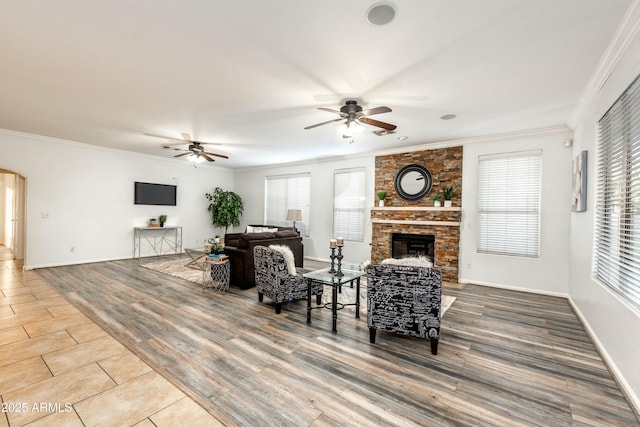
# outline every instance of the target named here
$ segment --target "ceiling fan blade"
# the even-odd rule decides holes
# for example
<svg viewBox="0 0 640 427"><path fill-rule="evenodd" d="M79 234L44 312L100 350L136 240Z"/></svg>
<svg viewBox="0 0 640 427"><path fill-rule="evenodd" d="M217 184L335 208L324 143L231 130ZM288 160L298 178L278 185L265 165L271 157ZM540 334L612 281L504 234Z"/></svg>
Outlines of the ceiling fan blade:
<svg viewBox="0 0 640 427"><path fill-rule="evenodd" d="M323 122L313 125L305 127L304 129L310 129L323 125L343 120L343 118L341 117L335 119Z"/></svg>
<svg viewBox="0 0 640 427"><path fill-rule="evenodd" d="M188 151L188 152L176 155L173 157L179 157L186 156L192 154L191 151Z"/></svg>
<svg viewBox="0 0 640 427"><path fill-rule="evenodd" d="M204 151L200 153L203 154L205 154L210 156L214 156L222 158L228 159L229 157L225 155L208 152L204 152Z"/></svg>
<svg viewBox="0 0 640 427"><path fill-rule="evenodd" d="M206 154L203 152L201 152L200 155L201 156L203 157L210 162L214 162L216 160L210 157Z"/></svg>
<svg viewBox="0 0 640 427"><path fill-rule="evenodd" d="M190 133L181 133L182 136L185 141L189 142L193 142L193 140L192 140L190 135L188 134Z"/></svg>
<svg viewBox="0 0 640 427"><path fill-rule="evenodd" d="M363 123L378 127L388 130L394 130L398 127L395 125L379 121L365 117L362 117L358 120L362 123Z"/></svg>
<svg viewBox="0 0 640 427"><path fill-rule="evenodd" d="M180 144L172 144L170 145L163 145L162 148L165 149L169 150L184 151L190 151L188 150L177 148L172 147L171 145L179 145Z"/></svg>
<svg viewBox="0 0 640 427"><path fill-rule="evenodd" d="M363 116L367 116L377 114L385 113L393 111L388 107L384 106L380 106L382 107L378 107L362 111L361 113Z"/></svg>
<svg viewBox="0 0 640 427"><path fill-rule="evenodd" d="M341 116L341 117L345 117L348 116L348 115L340 111L328 108L322 107L318 107L319 110L325 111L337 114Z"/></svg>
<svg viewBox="0 0 640 427"><path fill-rule="evenodd" d="M220 143L208 142L204 142L192 141L200 145L211 145L220 146L224 144Z"/></svg>
<svg viewBox="0 0 640 427"><path fill-rule="evenodd" d="M149 133L144 133L145 136L149 136L159 138L175 141L179 141L183 143L186 142L180 139L166 136L162 135L155 134Z"/></svg>

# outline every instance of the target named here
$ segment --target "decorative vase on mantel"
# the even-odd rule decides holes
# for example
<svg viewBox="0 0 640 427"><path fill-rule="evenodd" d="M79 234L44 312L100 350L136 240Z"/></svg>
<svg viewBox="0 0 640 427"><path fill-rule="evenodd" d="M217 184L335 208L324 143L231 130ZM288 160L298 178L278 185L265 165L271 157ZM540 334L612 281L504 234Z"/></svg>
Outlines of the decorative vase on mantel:
<svg viewBox="0 0 640 427"><path fill-rule="evenodd" d="M444 203L444 207L452 207L452 200L445 200Z"/></svg>
<svg viewBox="0 0 640 427"><path fill-rule="evenodd" d="M385 206L385 202L384 201L387 195L388 194L384 191L378 191L377 194L379 201L378 207L383 207Z"/></svg>

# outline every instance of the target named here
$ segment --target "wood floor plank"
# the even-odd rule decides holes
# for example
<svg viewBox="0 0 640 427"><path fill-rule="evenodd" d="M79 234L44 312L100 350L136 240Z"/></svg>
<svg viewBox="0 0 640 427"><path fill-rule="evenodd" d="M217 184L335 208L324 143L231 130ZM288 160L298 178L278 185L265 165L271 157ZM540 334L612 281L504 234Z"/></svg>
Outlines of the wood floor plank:
<svg viewBox="0 0 640 427"><path fill-rule="evenodd" d="M226 425L338 426L351 425L462 425L539 426L554 425L640 425L633 412L567 301L561 298L472 285L444 288L444 293L458 298L443 319L438 355L431 355L429 341L379 332L375 345L370 344L366 316L357 320L348 308L339 313L337 334L331 333L331 311L314 309L312 324L306 324L306 301L284 305L281 315L276 315L271 301L258 302L256 290L231 288L227 294L203 293L197 284L143 268L134 259L110 262L40 269L38 287L49 283L74 305Z"/></svg>

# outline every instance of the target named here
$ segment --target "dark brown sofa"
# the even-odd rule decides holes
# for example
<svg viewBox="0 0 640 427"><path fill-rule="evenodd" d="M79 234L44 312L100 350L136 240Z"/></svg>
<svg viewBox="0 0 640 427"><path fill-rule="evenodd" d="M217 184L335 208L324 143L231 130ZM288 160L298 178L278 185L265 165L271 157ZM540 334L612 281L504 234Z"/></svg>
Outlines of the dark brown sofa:
<svg viewBox="0 0 640 427"><path fill-rule="evenodd" d="M225 247L224 252L229 257L231 272L230 285L244 289L255 287L254 250L255 246L285 245L291 248L295 259L295 265L298 267L303 267L303 246L302 237L291 227L262 226L260 227L277 228L279 231L254 233L229 233L225 235Z"/></svg>

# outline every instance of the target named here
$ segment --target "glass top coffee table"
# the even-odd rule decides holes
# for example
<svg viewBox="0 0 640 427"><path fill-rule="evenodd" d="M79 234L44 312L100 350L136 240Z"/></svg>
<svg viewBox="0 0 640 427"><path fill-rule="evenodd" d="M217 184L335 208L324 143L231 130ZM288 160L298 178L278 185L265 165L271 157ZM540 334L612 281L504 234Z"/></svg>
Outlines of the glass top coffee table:
<svg viewBox="0 0 640 427"><path fill-rule="evenodd" d="M342 277L330 272L328 267L323 269L314 271L303 274L303 276L307 281L307 323L311 323L311 310L318 308L332 309L332 332L337 332L337 311L347 306L355 306L356 310L355 318L360 318L360 278L365 275L364 271L355 268L351 269L342 269ZM331 302L314 307L311 306L311 291L313 282L321 283L332 287L332 295ZM349 284L353 287L354 281L356 284L356 301L353 303L338 303L338 291L341 291L342 285Z"/></svg>

